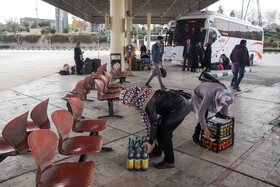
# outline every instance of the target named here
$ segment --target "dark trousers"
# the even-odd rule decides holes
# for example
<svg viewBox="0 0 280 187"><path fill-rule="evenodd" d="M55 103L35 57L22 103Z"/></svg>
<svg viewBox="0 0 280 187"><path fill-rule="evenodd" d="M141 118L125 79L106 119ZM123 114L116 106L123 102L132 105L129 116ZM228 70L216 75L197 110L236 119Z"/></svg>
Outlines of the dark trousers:
<svg viewBox="0 0 280 187"><path fill-rule="evenodd" d="M189 102L185 101L185 104L175 110L174 110L166 116L162 117L162 121L160 125L159 123L157 136L158 146L156 152L156 154L161 154L162 150L165 153L164 162L171 164L174 164L174 156L172 139L173 135L173 131L181 124L187 114L189 114L190 110L191 107Z"/></svg>
<svg viewBox="0 0 280 187"><path fill-rule="evenodd" d="M196 136L194 137L199 138L201 132L201 128L200 123L198 123L195 128L195 131L193 136ZM206 111L205 116L205 120L208 116L208 111Z"/></svg>
<svg viewBox="0 0 280 187"><path fill-rule="evenodd" d="M82 61L80 59L76 58L74 59L75 61L77 72L77 74L82 74L82 67L83 69Z"/></svg>
<svg viewBox="0 0 280 187"><path fill-rule="evenodd" d="M188 57L187 59L188 54L185 58L184 56L183 63L183 70L185 70L186 66L186 62L188 59L187 70L189 70L191 66L191 62L190 61Z"/></svg>

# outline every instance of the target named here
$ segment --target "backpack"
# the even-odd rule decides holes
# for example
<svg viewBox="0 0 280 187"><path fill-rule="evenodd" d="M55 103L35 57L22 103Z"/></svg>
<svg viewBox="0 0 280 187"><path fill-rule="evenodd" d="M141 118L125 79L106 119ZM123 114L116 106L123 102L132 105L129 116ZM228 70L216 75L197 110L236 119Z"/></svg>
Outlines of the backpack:
<svg viewBox="0 0 280 187"><path fill-rule="evenodd" d="M210 74L205 71L202 71L201 75L199 76L199 80L203 82L209 82L218 83L222 85L223 87L227 89L227 87L217 79Z"/></svg>
<svg viewBox="0 0 280 187"><path fill-rule="evenodd" d="M92 71L92 60L88 58L87 57L83 63L83 67L82 72L84 74L90 74Z"/></svg>

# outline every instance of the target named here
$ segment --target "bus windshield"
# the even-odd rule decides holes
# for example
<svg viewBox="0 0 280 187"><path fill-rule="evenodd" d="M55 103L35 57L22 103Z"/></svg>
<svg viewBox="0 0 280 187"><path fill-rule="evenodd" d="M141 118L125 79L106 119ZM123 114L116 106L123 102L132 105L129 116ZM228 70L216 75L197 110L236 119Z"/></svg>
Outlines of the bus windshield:
<svg viewBox="0 0 280 187"><path fill-rule="evenodd" d="M205 37L206 32L205 29L205 20L207 19L187 19L183 20L178 20L177 23L175 31L174 42L177 46L183 46L186 39L191 39L191 43L203 42Z"/></svg>

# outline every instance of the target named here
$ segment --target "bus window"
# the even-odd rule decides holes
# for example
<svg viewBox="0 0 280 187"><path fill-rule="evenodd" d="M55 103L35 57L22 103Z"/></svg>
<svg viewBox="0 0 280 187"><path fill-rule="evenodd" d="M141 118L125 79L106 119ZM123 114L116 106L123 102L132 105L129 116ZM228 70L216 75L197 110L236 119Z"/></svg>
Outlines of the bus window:
<svg viewBox="0 0 280 187"><path fill-rule="evenodd" d="M232 37L240 38L242 37L240 33L240 28L241 28L239 24L231 22L229 22L229 36Z"/></svg>
<svg viewBox="0 0 280 187"><path fill-rule="evenodd" d="M249 31L251 32L252 38L254 40L260 40L261 42L262 38L262 31L258 29L251 27L249 27Z"/></svg>
<svg viewBox="0 0 280 187"><path fill-rule="evenodd" d="M219 19L215 19L215 26L219 32L220 32L222 36L229 36L229 35L228 31L229 33L228 23L227 21Z"/></svg>

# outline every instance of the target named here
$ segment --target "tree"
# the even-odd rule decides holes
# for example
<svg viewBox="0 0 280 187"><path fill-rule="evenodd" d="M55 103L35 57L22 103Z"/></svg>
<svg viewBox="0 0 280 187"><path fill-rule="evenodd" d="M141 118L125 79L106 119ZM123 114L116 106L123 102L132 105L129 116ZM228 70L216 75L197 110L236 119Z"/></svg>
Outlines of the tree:
<svg viewBox="0 0 280 187"><path fill-rule="evenodd" d="M81 31L81 30L85 31L87 26L87 25L86 21L78 20L77 20L76 24L79 30Z"/></svg>
<svg viewBox="0 0 280 187"><path fill-rule="evenodd" d="M11 19L6 20L6 29L9 31L14 33L15 35L16 33L19 29L20 27L18 22L17 19L13 18L9 18Z"/></svg>
<svg viewBox="0 0 280 187"><path fill-rule="evenodd" d="M224 12L224 8L220 5L218 8L217 12L221 14L225 13Z"/></svg>
<svg viewBox="0 0 280 187"><path fill-rule="evenodd" d="M77 24L77 18L75 17L73 17L73 20L71 25L70 28L72 31L76 31L78 29Z"/></svg>
<svg viewBox="0 0 280 187"><path fill-rule="evenodd" d="M277 10L269 10L271 11L266 11L264 15L266 23L267 23L269 27L270 29L270 26L273 22L274 24L278 16L278 14Z"/></svg>
<svg viewBox="0 0 280 187"><path fill-rule="evenodd" d="M235 11L233 9L230 13L231 18L232 17L235 17Z"/></svg>
<svg viewBox="0 0 280 187"><path fill-rule="evenodd" d="M49 26L50 28L50 21L40 21L42 22L38 22L38 26L41 27Z"/></svg>
<svg viewBox="0 0 280 187"><path fill-rule="evenodd" d="M29 26L30 24L28 22L24 22L21 24L25 31L29 32L30 31Z"/></svg>
<svg viewBox="0 0 280 187"><path fill-rule="evenodd" d="M14 34L14 38L15 38L19 46L22 42L23 38L23 36L19 34L18 34Z"/></svg>

